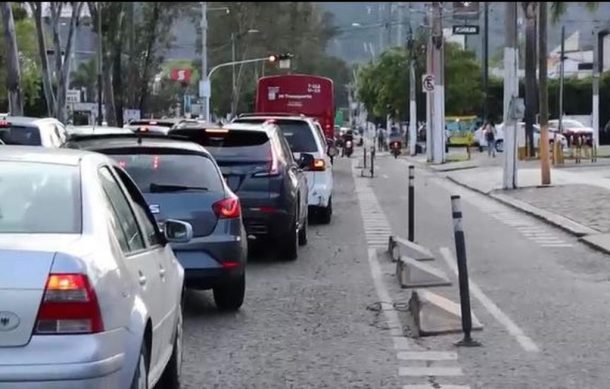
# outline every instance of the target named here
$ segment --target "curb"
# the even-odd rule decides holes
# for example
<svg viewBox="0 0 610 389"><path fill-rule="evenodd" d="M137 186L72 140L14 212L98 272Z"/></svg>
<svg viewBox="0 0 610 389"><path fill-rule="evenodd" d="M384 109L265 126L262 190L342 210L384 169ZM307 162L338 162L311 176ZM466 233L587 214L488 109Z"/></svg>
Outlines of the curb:
<svg viewBox="0 0 610 389"><path fill-rule="evenodd" d="M579 238L589 235L596 235L601 233L562 216L541 209L521 201L502 194L497 194L490 192L486 192L470 186L461 182L450 176L446 176L447 179L456 184L489 197L497 201L529 215L537 218L547 223L565 231Z"/></svg>
<svg viewBox="0 0 610 389"><path fill-rule="evenodd" d="M607 255L610 255L610 248L606 245L599 244L595 242L588 238L594 238L599 235L605 235L607 236L609 234L599 234L597 235L593 235L580 237L578 240L582 243L586 245L591 248L601 252Z"/></svg>

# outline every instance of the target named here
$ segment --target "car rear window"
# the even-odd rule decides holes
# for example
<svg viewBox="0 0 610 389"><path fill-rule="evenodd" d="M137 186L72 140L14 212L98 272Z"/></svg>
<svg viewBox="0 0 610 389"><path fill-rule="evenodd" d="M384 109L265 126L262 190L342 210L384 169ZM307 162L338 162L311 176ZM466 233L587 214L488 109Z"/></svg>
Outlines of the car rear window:
<svg viewBox="0 0 610 389"><path fill-rule="evenodd" d="M8 125L0 127L0 139L5 145L11 145L41 146L42 142L40 132L37 127L31 126Z"/></svg>
<svg viewBox="0 0 610 389"><path fill-rule="evenodd" d="M210 191L221 192L223 188L220 175L215 165L211 159L202 155L188 154L152 153L112 153L111 157L117 161L128 173L143 193L151 193L153 185L164 186L180 186L194 188L206 188Z"/></svg>
<svg viewBox="0 0 610 389"><path fill-rule="evenodd" d="M75 166L26 162L18 162L0 161L0 233L15 233L26 234L49 233L81 233L81 206L79 169Z"/></svg>
<svg viewBox="0 0 610 389"><path fill-rule="evenodd" d="M318 151L318 149L314 135L308 123L303 121L290 120L274 119L275 124L277 124L288 142L293 153L300 153L304 152L309 153ZM267 120L263 119L240 119L239 122L246 123L261 123Z"/></svg>
<svg viewBox="0 0 610 389"><path fill-rule="evenodd" d="M266 161L270 158L271 152L271 144L268 135L262 131L250 131L226 129L202 129L200 130L173 130L171 134L186 136L192 141L203 146L218 160Z"/></svg>

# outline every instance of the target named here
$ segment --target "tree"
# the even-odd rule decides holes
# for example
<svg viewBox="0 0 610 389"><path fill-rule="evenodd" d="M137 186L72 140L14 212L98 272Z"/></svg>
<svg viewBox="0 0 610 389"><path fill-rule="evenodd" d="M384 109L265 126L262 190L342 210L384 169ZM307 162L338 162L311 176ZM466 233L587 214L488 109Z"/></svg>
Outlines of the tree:
<svg viewBox="0 0 610 389"><path fill-rule="evenodd" d="M10 2L4 2L0 4L4 29L4 37L7 44L7 51L8 55L7 62L8 68L6 81L9 94L9 111L12 115L19 116L23 115L23 98L21 86L21 76L14 20Z"/></svg>
<svg viewBox="0 0 610 389"><path fill-rule="evenodd" d="M526 142L529 155L531 157L535 156L535 149L533 133L534 129L533 127L537 110L536 87L536 28L537 2L521 2L526 20L526 35L525 62L525 122Z"/></svg>
<svg viewBox="0 0 610 389"><path fill-rule="evenodd" d="M378 62L359 68L357 85L359 98L364 104L368 112L378 119L385 118L388 113L395 119L403 121L408 119L410 77L409 76L409 59L407 51L401 48L394 48L383 53ZM458 44L445 42L446 112L451 115L466 115L478 112L484 97L481 87L481 66L477 61L475 53L469 50L462 50ZM424 41L422 36L416 42L414 47L419 48L416 57L416 80L420 79L425 70L425 58L421 49ZM420 114L423 114L424 104L420 104ZM423 101L422 91L419 91L419 100Z"/></svg>
<svg viewBox="0 0 610 389"><path fill-rule="evenodd" d="M72 52L73 40L76 27L78 21L85 2L53 2L49 3L50 16L50 22L55 62L54 76L53 78L49 66L47 54L46 37L43 23L42 10L44 3L30 2L30 6L33 10L36 27L40 59L42 67L42 76L48 114L55 117L60 121L64 122L66 118L65 104L71 63L70 59ZM68 35L64 46L62 44L60 34L60 27L62 10L65 5L69 5L72 11L68 28Z"/></svg>

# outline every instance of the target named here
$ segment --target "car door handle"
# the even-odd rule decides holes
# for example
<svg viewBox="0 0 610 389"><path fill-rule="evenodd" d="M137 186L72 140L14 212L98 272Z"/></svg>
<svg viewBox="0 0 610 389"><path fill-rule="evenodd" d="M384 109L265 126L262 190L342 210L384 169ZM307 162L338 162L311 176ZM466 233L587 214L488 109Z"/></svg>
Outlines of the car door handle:
<svg viewBox="0 0 610 389"><path fill-rule="evenodd" d="M139 281L140 285L144 286L146 284L147 280L147 279L140 270L139 273Z"/></svg>
<svg viewBox="0 0 610 389"><path fill-rule="evenodd" d="M165 277L166 270L162 267L160 267L159 272L160 277L163 278Z"/></svg>

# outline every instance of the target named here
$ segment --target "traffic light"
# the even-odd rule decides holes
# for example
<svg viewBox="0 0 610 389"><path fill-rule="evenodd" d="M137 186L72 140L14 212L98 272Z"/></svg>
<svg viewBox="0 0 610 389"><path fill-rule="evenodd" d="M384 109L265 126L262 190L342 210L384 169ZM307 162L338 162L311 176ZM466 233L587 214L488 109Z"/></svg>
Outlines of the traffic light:
<svg viewBox="0 0 610 389"><path fill-rule="evenodd" d="M292 58L293 58L293 54L287 53L283 53L281 54L276 54L270 55L268 59L270 61L268 62L274 63L283 60L288 60Z"/></svg>
<svg viewBox="0 0 610 389"><path fill-rule="evenodd" d="M453 2L453 13L454 17L462 19L471 19L478 18L479 8L479 2Z"/></svg>

